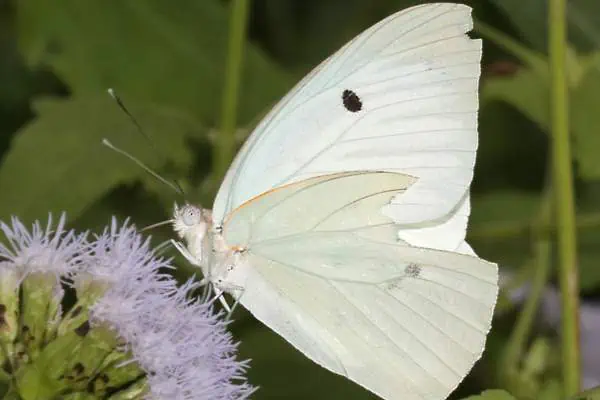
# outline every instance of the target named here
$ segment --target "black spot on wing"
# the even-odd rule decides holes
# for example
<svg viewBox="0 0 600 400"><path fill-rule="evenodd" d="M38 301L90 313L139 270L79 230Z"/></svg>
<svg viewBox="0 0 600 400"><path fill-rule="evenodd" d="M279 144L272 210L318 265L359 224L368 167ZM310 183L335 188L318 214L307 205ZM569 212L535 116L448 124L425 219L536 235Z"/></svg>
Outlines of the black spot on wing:
<svg viewBox="0 0 600 400"><path fill-rule="evenodd" d="M419 276L421 271L421 267L417 264L412 263L408 265L407 265L405 269L405 275L409 277L415 278Z"/></svg>
<svg viewBox="0 0 600 400"><path fill-rule="evenodd" d="M353 112L359 112L362 108L362 103L359 97L354 91L347 89L343 91L342 98L344 106L348 111Z"/></svg>

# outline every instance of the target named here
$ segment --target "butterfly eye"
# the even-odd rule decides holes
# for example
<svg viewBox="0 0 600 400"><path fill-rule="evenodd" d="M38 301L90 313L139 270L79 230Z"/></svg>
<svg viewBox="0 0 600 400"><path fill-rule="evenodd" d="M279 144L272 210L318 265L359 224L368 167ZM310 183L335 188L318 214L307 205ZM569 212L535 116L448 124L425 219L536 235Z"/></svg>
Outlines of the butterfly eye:
<svg viewBox="0 0 600 400"><path fill-rule="evenodd" d="M201 220L201 210L195 206L187 205L182 208L180 213L182 220L185 225L190 226L197 225Z"/></svg>

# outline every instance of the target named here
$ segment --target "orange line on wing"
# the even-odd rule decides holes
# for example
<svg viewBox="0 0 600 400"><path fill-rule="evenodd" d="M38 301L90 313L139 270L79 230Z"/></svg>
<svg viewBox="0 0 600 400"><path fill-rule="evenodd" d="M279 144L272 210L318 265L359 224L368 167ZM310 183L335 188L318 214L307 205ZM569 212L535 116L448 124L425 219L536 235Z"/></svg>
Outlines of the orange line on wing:
<svg viewBox="0 0 600 400"><path fill-rule="evenodd" d="M370 174L386 173L410 176L417 180L419 178L403 173L399 172L375 170L360 170L356 171L348 171L317 176L308 178L300 181L289 183L273 188L254 197L244 202L228 214L222 225L224 231L227 224L235 214L245 207L267 195L291 186L305 183L312 180L317 180L332 177L340 177L372 173Z"/></svg>
<svg viewBox="0 0 600 400"><path fill-rule="evenodd" d="M236 212L238 212L243 208L267 195L286 188L308 182L308 181L322 179L327 177L344 176L348 176L361 174L366 173L378 173L382 171L347 171L345 172L324 175L320 175L315 177L308 178L297 182L288 183L271 189L256 196L246 201L237 207L232 211L228 214L227 218L223 221L223 230Z"/></svg>

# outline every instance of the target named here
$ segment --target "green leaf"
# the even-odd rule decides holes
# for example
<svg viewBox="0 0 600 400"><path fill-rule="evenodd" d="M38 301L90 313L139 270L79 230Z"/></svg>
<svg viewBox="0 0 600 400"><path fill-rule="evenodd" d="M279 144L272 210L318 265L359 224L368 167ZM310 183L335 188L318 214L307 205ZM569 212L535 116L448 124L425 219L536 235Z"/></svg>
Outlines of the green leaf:
<svg viewBox="0 0 600 400"><path fill-rule="evenodd" d="M535 217L540 203L540 197L534 193L511 191L496 191L485 195L473 197L473 208L468 240L482 258L492 260L505 267L516 268L520 267L531 254L528 236L528 228Z"/></svg>
<svg viewBox="0 0 600 400"><path fill-rule="evenodd" d="M597 150L600 146L600 117L596 105L600 99L600 52L578 57L573 56L571 64L571 126L573 138L573 155L578 164L578 176L586 180L600 179L600 159L597 155ZM482 88L482 105L495 101L501 101L511 105L528 118L535 122L544 131L549 132L550 125L549 106L549 87L547 77L528 68L521 68L514 75L507 77L493 77L486 80Z"/></svg>
<svg viewBox="0 0 600 400"><path fill-rule="evenodd" d="M578 255L580 287L581 291L591 293L600 287L600 268L598 268L598 261L600 258L600 226L595 228L580 229L578 233Z"/></svg>
<svg viewBox="0 0 600 400"><path fill-rule="evenodd" d="M487 390L481 393L480 395L470 396L463 400L516 400L512 395L507 392L503 390L495 389L490 389L492 390Z"/></svg>
<svg viewBox="0 0 600 400"><path fill-rule="evenodd" d="M546 175L547 159L548 136L540 127L506 102L495 101L493 102L483 102L479 117L479 143L475 175L472 185L473 194L486 193L498 190L511 190L540 191L544 184Z"/></svg>
<svg viewBox="0 0 600 400"><path fill-rule="evenodd" d="M105 95L100 98L75 98L64 101L44 101L37 105L38 118L18 132L13 139L11 148L0 166L0 217L5 218L9 215L16 215L26 221L45 217L48 212L66 210L72 220L118 185L131 183L146 178L147 173L128 159L100 144L103 138L108 138L116 145L127 150L147 164L151 168L159 171L167 164L178 170L184 170L190 165L192 157L186 139L202 136L204 130L197 121L185 117L175 111L150 105L129 104L131 111L146 129L159 151L154 151L137 131L126 115L117 107L109 96ZM169 194L169 189L165 187L164 192Z"/></svg>
<svg viewBox="0 0 600 400"><path fill-rule="evenodd" d="M542 75L548 75L548 67L544 55L543 55L521 43L515 39L492 26L487 24L484 22L477 20L474 26L476 31L482 35L486 39L491 41L505 51L519 60L525 65Z"/></svg>
<svg viewBox="0 0 600 400"><path fill-rule="evenodd" d="M503 222L507 225L514 223L520 223L535 218L535 211L539 205L540 199L538 195L527 192L507 191L498 191L489 194L473 197L474 204L471 219L471 225L472 229L476 230L480 227L487 227L491 224L499 222Z"/></svg>
<svg viewBox="0 0 600 400"><path fill-rule="evenodd" d="M541 51L546 51L547 45L547 8L545 0L530 0L525 2L516 0L492 0L492 2L508 16L513 25L517 28L529 45Z"/></svg>
<svg viewBox="0 0 600 400"><path fill-rule="evenodd" d="M538 337L532 343L523 361L522 369L521 373L529 377L537 378L545 372L548 367L548 361L552 352L552 343L546 338L542 337Z"/></svg>
<svg viewBox="0 0 600 400"><path fill-rule="evenodd" d="M526 116L536 123L543 129L547 131L549 127L549 87L547 76L543 76L527 68L521 68L514 75L506 77L495 77L486 79L482 87L482 102L488 102L496 100L505 102L513 106Z"/></svg>
<svg viewBox="0 0 600 400"><path fill-rule="evenodd" d="M526 1L514 0L491 0L494 4L506 14L528 43L538 50L545 51L547 47L547 0L530 0ZM569 39L581 50L587 50L600 47L600 3L596 0L569 0L567 16L569 29Z"/></svg>
<svg viewBox="0 0 600 400"><path fill-rule="evenodd" d="M531 233L530 228L538 212L540 198L537 194L528 192L506 191L493 191L483 195L473 196L473 208L470 227L468 233L468 240L482 258L488 259L498 263L504 268L518 268L525 264L531 254ZM597 262L600 257L600 183L588 180L585 192L579 196L577 217L578 235L580 286L582 293L591 292L600 286L600 269Z"/></svg>
<svg viewBox="0 0 600 400"><path fill-rule="evenodd" d="M17 2L17 10L20 48L29 63L49 65L76 95L88 95L103 92L109 87L113 87L122 95L145 102L159 104L205 121L211 121L218 113L222 87L228 27L227 11L220 1L212 0L199 1L181 0L176 5L160 0L136 1L109 0L100 2L91 0L63 0L60 5L44 0ZM247 46L244 62L244 72L239 111L240 123L247 122L267 104L279 98L291 83L287 75L271 62L255 47Z"/></svg>
<svg viewBox="0 0 600 400"><path fill-rule="evenodd" d="M393 13L424 2L420 0L381 0L375 1L353 0L333 1L310 1L304 2L284 1L273 1L261 2L267 17L265 23L267 31L277 33L269 35L266 39L278 55L288 63L299 64L304 66L316 64L331 54L339 47L358 33Z"/></svg>
<svg viewBox="0 0 600 400"><path fill-rule="evenodd" d="M596 48L600 47L600 3L596 0L571 0L568 4L568 10L567 15L570 32L570 37L573 42L579 45L582 49L591 48Z"/></svg>
<svg viewBox="0 0 600 400"><path fill-rule="evenodd" d="M600 112L598 112L598 103L600 100L600 53L595 53L595 57L589 57L591 61L581 81L577 87L573 89L571 97L571 124L574 137L573 149L575 157L578 163L578 172L581 177L588 180L600 178L600 157L598 157L598 150L600 147Z"/></svg>

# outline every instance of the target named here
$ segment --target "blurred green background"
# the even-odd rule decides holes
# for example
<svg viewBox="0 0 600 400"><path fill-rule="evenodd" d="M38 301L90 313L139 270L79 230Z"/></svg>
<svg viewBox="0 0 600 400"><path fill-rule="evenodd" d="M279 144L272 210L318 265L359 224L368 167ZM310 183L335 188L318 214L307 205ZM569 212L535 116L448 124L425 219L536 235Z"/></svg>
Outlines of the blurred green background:
<svg viewBox="0 0 600 400"><path fill-rule="evenodd" d="M102 137L123 148L169 179L176 179L186 191L186 199L209 207L218 184L210 176L220 117L228 38L229 2L216 0L65 0L58 2L43 0L0 0L0 219L15 215L26 221L46 218L48 212L67 211L72 226L83 229L100 229L112 215L131 218L140 227L168 219L177 194L120 155L101 145ZM553 227L542 215L543 196L547 186L549 132L546 0L471 0L478 27L472 35L485 38L481 89L480 148L473 187L473 210L469 236L473 247L484 258L499 263L505 283L484 357L452 397L461 398L489 388L503 388L522 399L560 399L560 362L555 331L534 319L535 311L524 317L519 304L509 299L512 290L537 279L538 287L550 287L555 283L554 253L543 246L553 241ZM240 145L263 114L313 66L366 27L396 11L424 1L387 0L252 0L243 60L236 140ZM579 244L579 267L582 299L592 305L600 290L600 136L597 131L600 121L600 3L596 0L569 1L569 71ZM314 365L239 308L231 326L240 343L240 358L251 358L250 382L261 387L254 399L374 399L361 388ZM153 141L150 145L107 93L109 86L115 89ZM157 243L173 237L169 226L151 231ZM517 317L532 323L515 335ZM181 278L194 273L179 260ZM538 271L549 270L548 282Z"/></svg>

